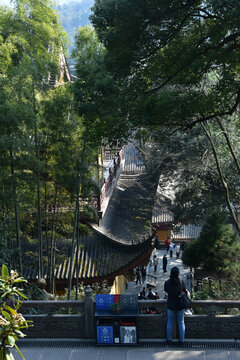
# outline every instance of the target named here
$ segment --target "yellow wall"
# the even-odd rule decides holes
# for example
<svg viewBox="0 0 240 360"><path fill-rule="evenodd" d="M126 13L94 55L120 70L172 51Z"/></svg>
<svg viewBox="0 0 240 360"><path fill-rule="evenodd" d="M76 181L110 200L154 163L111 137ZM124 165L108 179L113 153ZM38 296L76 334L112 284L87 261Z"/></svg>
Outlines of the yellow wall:
<svg viewBox="0 0 240 360"><path fill-rule="evenodd" d="M125 287L126 279L124 275L120 275L116 276L112 287L111 290L111 294L123 294L125 291Z"/></svg>
<svg viewBox="0 0 240 360"><path fill-rule="evenodd" d="M158 230L157 232L157 236L160 242L164 242L167 238L168 236L170 239L171 235L171 231L170 229L168 230Z"/></svg>

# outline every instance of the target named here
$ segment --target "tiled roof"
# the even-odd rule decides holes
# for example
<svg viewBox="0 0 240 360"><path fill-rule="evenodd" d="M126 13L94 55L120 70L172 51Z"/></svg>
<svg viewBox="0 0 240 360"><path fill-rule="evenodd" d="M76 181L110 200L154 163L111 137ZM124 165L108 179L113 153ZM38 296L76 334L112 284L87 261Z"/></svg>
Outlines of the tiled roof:
<svg viewBox="0 0 240 360"><path fill-rule="evenodd" d="M92 235L82 238L79 250L75 250L73 265L73 279L76 279L77 275L76 271L79 271L78 279L95 279L116 273L127 266L146 253L151 247L150 227L151 223L152 211L155 195L157 185L152 182L146 173L134 175L121 174L119 178L111 199L100 226L92 225L93 229ZM70 266L70 259L67 259L55 268L55 277L59 280L67 280ZM33 270L29 269L24 275L27 279L37 279L37 268ZM47 269L45 269L44 277L47 277Z"/></svg>
<svg viewBox="0 0 240 360"><path fill-rule="evenodd" d="M128 244L135 244L144 239L149 237L151 224L152 214L157 185L157 181L154 183L146 173L141 173L137 175L133 175L121 174L118 181L104 216L99 225L101 226L93 225L93 228L98 232L117 242Z"/></svg>
<svg viewBox="0 0 240 360"><path fill-rule="evenodd" d="M172 239L181 240L194 239L198 238L199 235L201 230L201 226L193 225L195 224L184 225L178 224L174 224L174 216L173 212L169 210L169 201L165 199L164 199L163 195L158 194L158 196L155 201L153 210L152 219L152 224L160 225L165 224L169 224L173 226L172 235Z"/></svg>
<svg viewBox="0 0 240 360"><path fill-rule="evenodd" d="M173 223L174 221L174 216L173 212L169 210L169 206L168 202L164 199L162 199L158 194L158 196L155 201L152 214L152 223L154 224L158 224Z"/></svg>
<svg viewBox="0 0 240 360"><path fill-rule="evenodd" d="M175 229L173 229L172 234L172 238L177 240L194 239L198 238L201 230L201 226L194 225L192 224L188 224L190 225L185 225L175 226Z"/></svg>
<svg viewBox="0 0 240 360"><path fill-rule="evenodd" d="M110 241L103 235L94 233L90 236L86 236L80 240L79 249L75 251L73 264L74 268L73 275L73 279L77 279L77 268L79 272L78 280L92 279L102 277L116 273L147 252L148 249L152 246L150 238L143 243L134 245L125 245ZM68 279L70 266L70 258L55 267L55 278L58 280L64 280ZM38 278L37 265L35 269L27 269L23 275L25 278L34 280ZM47 278L47 267L44 271L44 277Z"/></svg>

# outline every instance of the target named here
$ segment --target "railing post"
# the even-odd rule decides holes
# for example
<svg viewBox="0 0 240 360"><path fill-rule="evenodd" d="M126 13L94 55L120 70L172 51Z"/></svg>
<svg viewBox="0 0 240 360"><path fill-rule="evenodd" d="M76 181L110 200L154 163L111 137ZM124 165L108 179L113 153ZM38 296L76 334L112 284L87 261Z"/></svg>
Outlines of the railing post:
<svg viewBox="0 0 240 360"><path fill-rule="evenodd" d="M87 339L91 339L95 338L94 325L94 312L93 295L93 291L89 284L85 289L85 336Z"/></svg>

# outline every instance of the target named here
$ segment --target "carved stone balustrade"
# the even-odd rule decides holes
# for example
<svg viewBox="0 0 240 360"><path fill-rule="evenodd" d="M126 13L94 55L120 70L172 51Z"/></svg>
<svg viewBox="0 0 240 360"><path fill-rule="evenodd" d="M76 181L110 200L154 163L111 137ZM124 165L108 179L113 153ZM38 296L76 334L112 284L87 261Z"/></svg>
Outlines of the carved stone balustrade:
<svg viewBox="0 0 240 360"><path fill-rule="evenodd" d="M195 300L192 307L193 315L185 315L186 338L205 339L209 339L213 338L218 339L240 339L240 305L240 301L222 300ZM139 338L166 338L166 332L167 317L166 308L166 300L142 300L138 302L142 313L144 308L148 309L154 308L160 313L156 314L139 314ZM239 315L227 315L227 312L232 309L236 309L238 311ZM176 323L175 325L173 337L178 337L177 331L178 331Z"/></svg>
<svg viewBox="0 0 240 360"><path fill-rule="evenodd" d="M33 320L34 326L29 328L25 333L32 338L67 338L90 339L95 338L94 319L95 301L93 300L91 288L87 287L85 293L85 301L24 301L21 310L23 314L27 312L26 319ZM186 338L203 339L240 339L240 301L222 300L195 300L192 307L193 311L193 315L185 315L186 333ZM139 314L137 322L138 332L139 339L148 339L152 338L161 339L165 339L166 335L167 312L166 311L166 300L139 300ZM173 337L178 337L177 331L177 326L175 326ZM228 314L234 309L236 314ZM151 309L153 313L146 313ZM28 312L31 308L31 313Z"/></svg>

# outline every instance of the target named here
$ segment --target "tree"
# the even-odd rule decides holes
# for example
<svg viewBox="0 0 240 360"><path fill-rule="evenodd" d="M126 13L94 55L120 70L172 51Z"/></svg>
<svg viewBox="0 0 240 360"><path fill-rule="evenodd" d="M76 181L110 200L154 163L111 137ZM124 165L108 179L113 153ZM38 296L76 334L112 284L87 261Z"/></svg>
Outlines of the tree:
<svg viewBox="0 0 240 360"><path fill-rule="evenodd" d="M1 13L1 53L3 57L2 75L0 79L2 96L1 103L2 127L5 126L2 138L7 145L8 155L4 154L4 159L9 159L5 166L5 178L11 174L11 198L14 203L17 241L20 250L20 238L21 226L20 222L21 212L19 205L20 200L26 193L23 184L25 178L31 190L36 178L38 213L39 274L42 275L43 259L41 204L41 184L40 173L41 169L39 129L38 123L39 115L40 98L44 90L44 84L51 74L55 78L59 71L59 56L63 39L63 33L56 20L56 14L50 1L16 0L12 11L4 7ZM8 185L5 186L4 193L8 189ZM32 177L26 175L31 173Z"/></svg>
<svg viewBox="0 0 240 360"><path fill-rule="evenodd" d="M73 88L75 102L75 106L77 114L82 117L85 125L88 129L88 137L97 149L104 139L110 145L116 145L122 137L125 137L128 130L128 123L124 116L128 110L124 100L125 93L122 95L122 88L107 69L104 61L106 49L100 42L95 31L89 25L78 29L75 37L76 47L73 52L73 58L75 59L76 73L77 77L74 83Z"/></svg>
<svg viewBox="0 0 240 360"><path fill-rule="evenodd" d="M76 62L76 78L73 86L73 90L75 105L75 110L82 122L82 135L80 139L81 147L79 154L79 162L77 168L78 174L77 178L76 201L71 250L71 259L69 275L68 292L68 299L70 299L73 267L73 261L74 253L77 242L77 230L79 218L79 200L83 193L82 184L84 180L84 167L95 164L95 167L98 172L96 161L99 151L104 142L108 141L115 145L117 142L126 131L124 124L125 119L121 117L121 103L118 97L119 89L111 74L107 70L104 64L104 56L105 50L99 41L95 32L89 25L79 29L76 34L76 48L73 52L73 56Z"/></svg>
<svg viewBox="0 0 240 360"><path fill-rule="evenodd" d="M115 74L133 84L138 98L138 107L131 111L136 114L135 119L141 125L149 127L165 126L170 125L188 129L198 122L230 116L236 112L240 101L239 82L235 75L238 71L239 56L239 8L234 0L229 1L209 0L205 1L197 0L188 0L184 2L168 1L147 1L97 0L93 8L94 12L91 19L100 39L108 50L107 60Z"/></svg>
<svg viewBox="0 0 240 360"><path fill-rule="evenodd" d="M228 2L215 0L202 1L198 0L188 0L184 2L168 1L143 1L97 0L93 8L94 13L91 18L93 24L101 40L108 50L108 62L115 73L123 79L128 78L131 83L135 84L135 89L139 99L139 109L137 115L139 123L146 126L173 125L183 128L194 126L197 122L230 116L237 110L240 100L238 79L235 75L238 71L239 55L238 46L239 33L239 9L234 0Z"/></svg>
<svg viewBox="0 0 240 360"><path fill-rule="evenodd" d="M160 176L159 184L162 192L167 192L171 183L172 199L172 205L171 209L174 213L176 222L187 223L196 223L201 224L205 219L207 213L216 206L220 207L224 212L230 214L226 205L230 198L232 204L237 204L239 195L239 177L236 166L225 139L226 135L230 143L231 151L238 157L239 152L238 129L237 124L233 123L222 122L224 132L220 130L218 124L206 124L209 134L214 145L215 152L214 156L210 142L206 141L205 133L200 125L197 125L192 129L185 132L177 131L170 136L159 129L152 131L145 130L143 136L141 130L136 134L140 142L140 148L146 154L145 159L147 171L154 177ZM217 160L221 171L220 175L216 165ZM227 189L226 193L222 184L223 180ZM144 135L144 141L141 140Z"/></svg>
<svg viewBox="0 0 240 360"><path fill-rule="evenodd" d="M196 267L200 266L209 271L223 272L231 275L231 268L232 270L238 261L239 253L239 246L236 235L231 225L227 224L225 215L217 209L208 216L198 239L188 244L184 250L182 259L185 266Z"/></svg>
<svg viewBox="0 0 240 360"><path fill-rule="evenodd" d="M181 130L192 129L197 123L202 123L206 130L206 121L211 128L213 123L224 122L237 124L240 98L238 74L240 25L239 20L239 8L233 0L228 2L215 0L202 1L198 0L176 1L142 1L138 2L114 0L97 0L93 8L94 12L91 18L100 39L106 47L107 51L106 58L112 73L123 81L127 80L137 96L137 100L128 115L129 120L135 128L143 127L153 133L157 131L168 135L179 129ZM221 162L217 153L214 148L214 142L208 131L204 133L211 145L223 190L225 194L225 200L236 227L240 231L233 208L230 187L225 180L225 175L221 170ZM229 147L229 152L236 165L235 172L240 170Z"/></svg>
<svg viewBox="0 0 240 360"><path fill-rule="evenodd" d="M215 80L211 91L208 95L208 101L215 94L215 90L235 94L238 87L238 82L233 73L236 68L239 55L237 41L239 37L239 9L234 0L227 2L212 0L203 1L199 0L188 0L184 2L168 1L164 0L156 1L141 1L137 3L133 1L111 0L97 0L93 8L94 13L91 18L93 24L101 40L109 51L113 65L125 76L130 74L134 78L138 77L144 80L145 89L155 94L165 85L177 84L182 85L185 89L176 89L176 94L183 94L187 87L200 84L207 74L215 74L217 69L220 77ZM236 96L229 104L226 99L222 99L222 106L218 109L228 108L236 100ZM228 81L227 90L223 88L223 79L230 80L230 78L234 80L232 84ZM215 102L220 101L220 97L216 97ZM212 110L208 104L206 110ZM196 105L200 99L196 99ZM225 64L230 65L227 69Z"/></svg>

